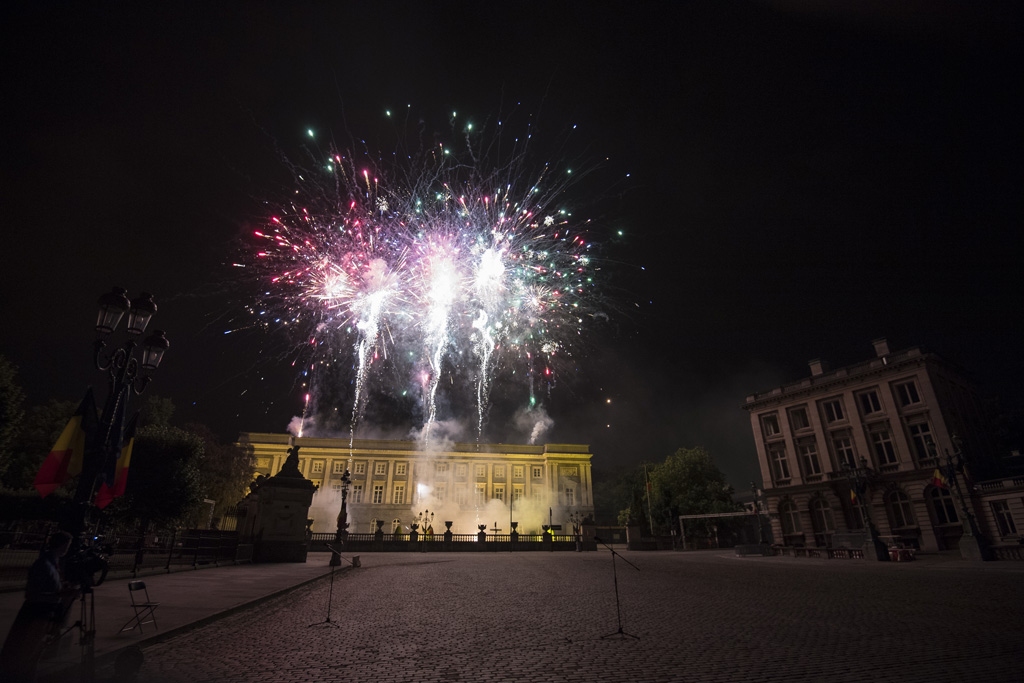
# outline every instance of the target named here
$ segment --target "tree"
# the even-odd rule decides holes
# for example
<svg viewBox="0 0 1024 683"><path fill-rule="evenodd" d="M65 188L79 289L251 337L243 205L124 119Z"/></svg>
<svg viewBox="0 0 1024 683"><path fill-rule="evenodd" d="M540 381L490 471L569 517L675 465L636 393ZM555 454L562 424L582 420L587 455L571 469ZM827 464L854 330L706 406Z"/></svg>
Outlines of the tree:
<svg viewBox="0 0 1024 683"><path fill-rule="evenodd" d="M12 448L12 452L3 480L6 486L15 490L30 489L41 464L57 441L61 433L78 407L79 401L60 401L52 399L42 406L35 406L28 410L24 417L17 441ZM69 490L74 491L75 481L71 480L66 486Z"/></svg>
<svg viewBox="0 0 1024 683"><path fill-rule="evenodd" d="M733 489L726 481L724 475L714 463L710 453L703 447L681 448L662 462L649 469L650 486L651 514L657 527L673 528L679 515L692 514L709 514L742 511L742 506L732 500ZM693 527L706 526L698 524Z"/></svg>
<svg viewBox="0 0 1024 683"><path fill-rule="evenodd" d="M149 426L166 427L171 426L171 420L175 411L175 407L171 399L152 394L147 393L143 399L139 412L139 417L138 428Z"/></svg>
<svg viewBox="0 0 1024 683"><path fill-rule="evenodd" d="M252 481L255 471L255 464L251 453L236 444L221 444L208 427L198 424L186 424L187 431L197 436L203 443L203 455L199 463L200 482L204 497L216 501L213 514L219 517L232 508L244 497L247 485Z"/></svg>
<svg viewBox="0 0 1024 683"><path fill-rule="evenodd" d="M0 481L6 482L6 474L14 461L17 450L17 441L22 429L24 416L24 394L22 388L16 381L17 369L5 356L0 355Z"/></svg>
<svg viewBox="0 0 1024 683"><path fill-rule="evenodd" d="M113 516L123 518L138 517L140 525L140 534L144 535L151 524L166 525L186 524L192 522L203 500L199 469L204 452L204 442L197 436L176 427L151 425L138 430L132 454L125 496L115 500L108 509Z"/></svg>

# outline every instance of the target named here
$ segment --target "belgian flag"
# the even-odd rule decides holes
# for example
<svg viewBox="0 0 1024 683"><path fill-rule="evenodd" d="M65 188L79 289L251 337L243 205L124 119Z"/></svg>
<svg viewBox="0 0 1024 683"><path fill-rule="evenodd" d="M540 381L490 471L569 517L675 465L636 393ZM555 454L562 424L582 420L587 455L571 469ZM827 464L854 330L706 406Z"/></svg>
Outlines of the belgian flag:
<svg viewBox="0 0 1024 683"><path fill-rule="evenodd" d="M943 474L940 469L936 468L933 473L931 483L937 487L943 489L949 489L949 483L947 479Z"/></svg>
<svg viewBox="0 0 1024 683"><path fill-rule="evenodd" d="M44 498L62 485L72 476L78 475L82 471L87 443L94 431L98 421L93 393L91 387L43 463L34 481L33 485Z"/></svg>
<svg viewBox="0 0 1024 683"><path fill-rule="evenodd" d="M117 497L123 496L125 492L127 479L135 436L138 413L131 420L124 432L120 453L115 466L112 481L109 486L107 481L101 483L95 499L96 506L100 509L104 508Z"/></svg>
<svg viewBox="0 0 1024 683"><path fill-rule="evenodd" d="M850 494L851 504L856 505L858 502L858 497L856 492L855 489L851 488L850 490Z"/></svg>

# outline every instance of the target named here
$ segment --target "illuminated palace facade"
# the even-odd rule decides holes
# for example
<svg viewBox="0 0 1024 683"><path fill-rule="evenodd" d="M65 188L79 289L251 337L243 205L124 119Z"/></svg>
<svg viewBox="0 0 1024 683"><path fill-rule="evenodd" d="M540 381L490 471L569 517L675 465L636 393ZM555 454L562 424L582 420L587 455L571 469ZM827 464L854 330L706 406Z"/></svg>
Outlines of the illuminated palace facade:
<svg viewBox="0 0 1024 683"><path fill-rule="evenodd" d="M1019 542L1018 525L1024 521L1024 478L973 482L960 475L946 486L935 486L934 471L946 462L945 453L956 453L958 445L969 462L993 458L979 400L969 381L954 366L916 347L891 353L886 340L875 340L875 359L830 371L821 361L810 361L811 377L762 393L747 396L744 407L749 413L775 540L786 545L829 547L834 533L859 532L866 529L865 512L875 524L882 539L932 551L956 548L964 530L965 508L973 514L983 535L995 545ZM862 500L850 497L857 483L866 489ZM954 484L959 483L966 499L962 506Z"/></svg>
<svg viewBox="0 0 1024 683"><path fill-rule="evenodd" d="M347 501L349 532L368 533L376 529L376 520L384 520L384 532L390 533L398 520L405 530L417 511L430 507L448 519L465 520L484 508L493 513L496 501L507 507L512 501L515 516L522 520L519 530L524 533L540 533L540 523L569 524L569 514L593 517L591 457L588 445L564 444L525 445L507 444L447 443L442 450L425 451L421 442L393 440L354 440L351 449L349 439L293 437L287 434L244 433L239 436L239 445L250 450L255 458L257 473L269 476L279 471L291 444L299 446L299 471L319 488L310 510L314 532L334 532L340 501L341 481L346 468L350 468L351 483ZM452 527L456 533L477 533L464 521ZM435 518L433 524L438 533L444 530L443 519ZM517 514L528 510L532 516Z"/></svg>

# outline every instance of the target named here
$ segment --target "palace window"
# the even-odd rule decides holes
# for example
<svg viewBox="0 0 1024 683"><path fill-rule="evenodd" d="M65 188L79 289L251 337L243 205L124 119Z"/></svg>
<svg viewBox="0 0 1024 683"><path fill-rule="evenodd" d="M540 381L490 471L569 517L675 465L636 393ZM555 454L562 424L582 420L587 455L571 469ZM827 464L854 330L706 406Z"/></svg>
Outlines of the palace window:
<svg viewBox="0 0 1024 683"><path fill-rule="evenodd" d="M792 535L802 533L802 528L799 513L795 504L791 501L786 500L779 504L779 514L783 535Z"/></svg>
<svg viewBox="0 0 1024 683"><path fill-rule="evenodd" d="M437 501L442 503L446 501L446 493L447 493L445 484L436 484L431 494L433 498Z"/></svg>
<svg viewBox="0 0 1024 683"><path fill-rule="evenodd" d="M898 462L894 445L892 442L888 429L883 428L879 428L872 431L870 435L873 446L874 452L880 466L895 464Z"/></svg>
<svg viewBox="0 0 1024 683"><path fill-rule="evenodd" d="M775 477L776 482L784 482L790 479L790 473L784 445L778 444L771 447L768 452Z"/></svg>
<svg viewBox="0 0 1024 683"><path fill-rule="evenodd" d="M375 462L374 475L386 475L388 463L386 462Z"/></svg>
<svg viewBox="0 0 1024 683"><path fill-rule="evenodd" d="M505 465L494 465L494 478L505 479Z"/></svg>
<svg viewBox="0 0 1024 683"><path fill-rule="evenodd" d="M505 487L501 485L495 485L493 493L494 495L494 499L504 502L505 498Z"/></svg>
<svg viewBox="0 0 1024 683"><path fill-rule="evenodd" d="M312 465L311 472L314 474L322 474L324 470L324 462L320 460L312 461Z"/></svg>
<svg viewBox="0 0 1024 683"><path fill-rule="evenodd" d="M524 465L513 465L513 479L524 479Z"/></svg>
<svg viewBox="0 0 1024 683"><path fill-rule="evenodd" d="M855 451L850 437L848 433L840 432L832 434L832 443L837 462L840 467L857 468Z"/></svg>
<svg viewBox="0 0 1024 683"><path fill-rule="evenodd" d="M378 485L373 485L372 502L374 504L382 504L384 495L384 484Z"/></svg>
<svg viewBox="0 0 1024 683"><path fill-rule="evenodd" d="M468 494L466 486L464 485L456 485L454 491L454 502L459 506L466 505L468 501Z"/></svg>
<svg viewBox="0 0 1024 683"><path fill-rule="evenodd" d="M932 509L936 519L936 525L941 526L955 524L959 524L959 519L956 508L949 490L938 487L934 487L929 490L928 496L930 500Z"/></svg>
<svg viewBox="0 0 1024 683"><path fill-rule="evenodd" d="M535 486L532 490L532 498L535 503L540 503L544 501L545 497L544 490L540 487Z"/></svg>
<svg viewBox="0 0 1024 683"><path fill-rule="evenodd" d="M873 389L860 393L857 397L860 407L862 415L867 416L881 412L882 408L877 391Z"/></svg>
<svg viewBox="0 0 1024 683"><path fill-rule="evenodd" d="M487 491L487 484L483 483L477 483L475 490L475 502L477 506L482 505L486 503L487 497L486 495Z"/></svg>
<svg viewBox="0 0 1024 683"><path fill-rule="evenodd" d="M448 472L448 462L439 462L435 464L435 471L437 475L446 475Z"/></svg>
<svg viewBox="0 0 1024 683"><path fill-rule="evenodd" d="M486 477L487 473L487 469L485 464L475 464L475 478L482 478Z"/></svg>
<svg viewBox="0 0 1024 683"><path fill-rule="evenodd" d="M810 428L810 425L806 408L804 407L798 407L790 410L790 419L793 430L797 431Z"/></svg>
<svg viewBox="0 0 1024 683"><path fill-rule="evenodd" d="M1013 536L1017 534L1017 529L1007 501L1005 500L991 501L991 507L1000 535L1004 537L1009 536Z"/></svg>
<svg viewBox="0 0 1024 683"><path fill-rule="evenodd" d="M512 499L513 503L517 503L523 499L524 495L524 487L521 485L514 485L512 491Z"/></svg>
<svg viewBox="0 0 1024 683"><path fill-rule="evenodd" d="M396 463L395 472L395 476L403 476L407 474L407 463Z"/></svg>
<svg viewBox="0 0 1024 683"><path fill-rule="evenodd" d="M455 465L454 473L457 478L465 478L467 474L467 465L461 463Z"/></svg>
<svg viewBox="0 0 1024 683"><path fill-rule="evenodd" d="M532 479L543 479L543 468L540 466L532 466Z"/></svg>
<svg viewBox="0 0 1024 683"><path fill-rule="evenodd" d="M363 497L363 486L364 485L360 484L353 485L350 497L352 503L362 503Z"/></svg>
<svg viewBox="0 0 1024 683"><path fill-rule="evenodd" d="M377 530L377 519L375 518L370 520L369 525L370 529L370 533L375 533Z"/></svg>
<svg viewBox="0 0 1024 683"><path fill-rule="evenodd" d="M405 503L405 483L397 483L394 485L393 498L393 504L397 505L401 505Z"/></svg>
<svg viewBox="0 0 1024 683"><path fill-rule="evenodd" d="M366 470L366 462L356 462L354 465L354 473L358 475L365 474Z"/></svg>
<svg viewBox="0 0 1024 683"><path fill-rule="evenodd" d="M835 532L835 527L832 509L827 501L820 497L812 500L810 507L813 528L815 533L815 540L818 546L828 546L828 536Z"/></svg>
<svg viewBox="0 0 1024 683"><path fill-rule="evenodd" d="M332 466L332 470L334 474L340 474L344 473L345 469L345 461L341 460L334 461Z"/></svg>
<svg viewBox="0 0 1024 683"><path fill-rule="evenodd" d="M576 504L575 499L575 490L572 488L565 488L565 506L573 506Z"/></svg>
<svg viewBox="0 0 1024 683"><path fill-rule="evenodd" d="M899 490L895 490L886 495L885 501L889 514L891 525L893 529L916 527L917 523L912 504L908 496L903 492Z"/></svg>
<svg viewBox="0 0 1024 683"><path fill-rule="evenodd" d="M779 435L781 432L779 425L778 418L776 414L773 413L762 416L762 424L765 437L768 438Z"/></svg>
<svg viewBox="0 0 1024 683"><path fill-rule="evenodd" d="M895 390L901 406L905 407L914 404L920 403L920 399L917 387L915 382L912 380L907 382L895 385Z"/></svg>
<svg viewBox="0 0 1024 683"><path fill-rule="evenodd" d="M845 415L841 401L838 398L833 400L826 401L821 404L825 418L828 423L832 423L841 421L845 419Z"/></svg>
<svg viewBox="0 0 1024 683"><path fill-rule="evenodd" d="M797 444L797 450L803 469L805 476L821 475L821 469L815 442L812 440L801 442Z"/></svg>

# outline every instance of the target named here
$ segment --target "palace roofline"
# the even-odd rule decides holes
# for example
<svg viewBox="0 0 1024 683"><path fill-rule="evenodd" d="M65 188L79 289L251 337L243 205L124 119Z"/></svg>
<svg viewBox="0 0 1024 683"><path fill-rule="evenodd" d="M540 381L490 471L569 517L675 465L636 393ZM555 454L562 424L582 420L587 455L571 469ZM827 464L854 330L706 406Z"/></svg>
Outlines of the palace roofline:
<svg viewBox="0 0 1024 683"><path fill-rule="evenodd" d="M563 444L547 443L540 445L494 443L454 443L446 442L438 453L493 453L542 455L546 453L575 454L589 454L589 444ZM349 438L295 437L286 433L263 433L243 432L239 435L238 444L251 444L295 445L299 447L349 449ZM426 452L423 442L405 440L355 439L352 443L352 450L380 450L418 452Z"/></svg>

